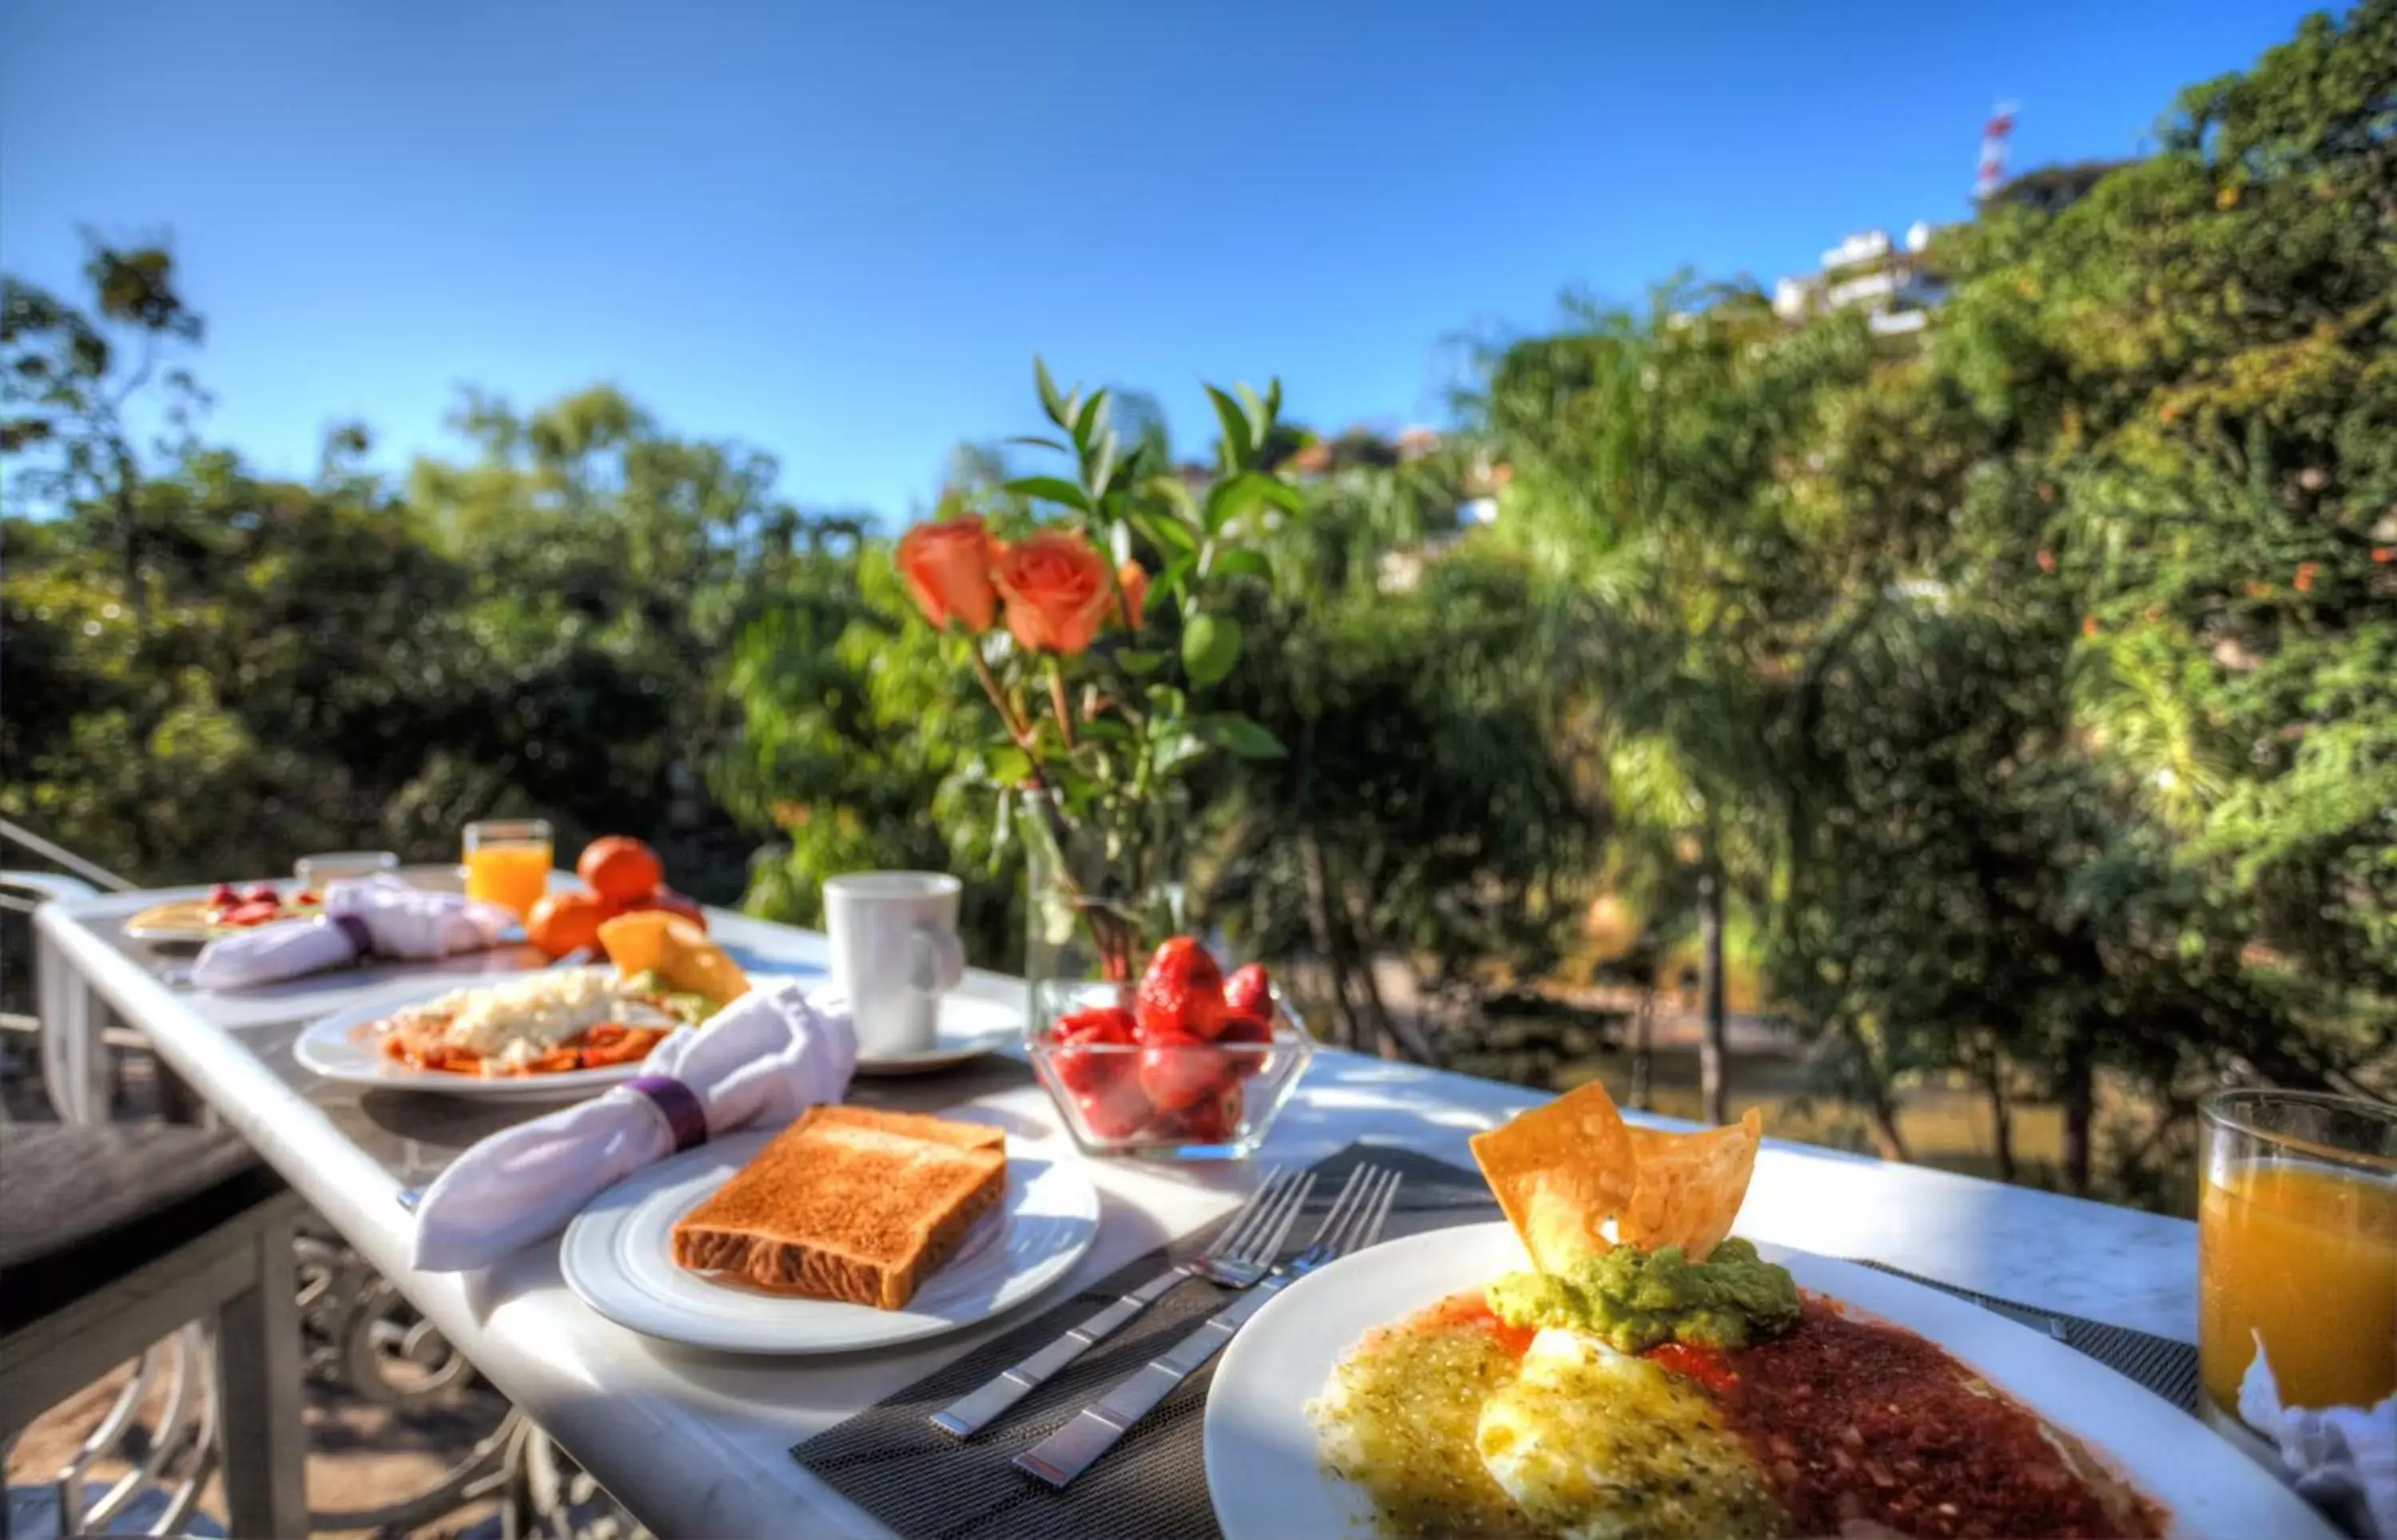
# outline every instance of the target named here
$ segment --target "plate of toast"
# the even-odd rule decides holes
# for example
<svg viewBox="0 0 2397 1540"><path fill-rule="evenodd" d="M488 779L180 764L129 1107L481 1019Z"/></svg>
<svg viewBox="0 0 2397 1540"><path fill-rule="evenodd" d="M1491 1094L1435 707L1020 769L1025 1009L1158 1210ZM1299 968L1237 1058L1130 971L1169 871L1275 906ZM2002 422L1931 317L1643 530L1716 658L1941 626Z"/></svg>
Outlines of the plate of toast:
<svg viewBox="0 0 2397 1540"><path fill-rule="evenodd" d="M907 1342L972 1326L1033 1297L1065 1276L1096 1238L1101 1206L1095 1189L1074 1165L1059 1159L1011 1154L1003 1131L983 1123L858 1107L816 1106L783 1131L733 1134L664 1160L602 1193L568 1227L560 1255L567 1284L600 1315L647 1335L729 1352L783 1355L838 1352Z"/></svg>

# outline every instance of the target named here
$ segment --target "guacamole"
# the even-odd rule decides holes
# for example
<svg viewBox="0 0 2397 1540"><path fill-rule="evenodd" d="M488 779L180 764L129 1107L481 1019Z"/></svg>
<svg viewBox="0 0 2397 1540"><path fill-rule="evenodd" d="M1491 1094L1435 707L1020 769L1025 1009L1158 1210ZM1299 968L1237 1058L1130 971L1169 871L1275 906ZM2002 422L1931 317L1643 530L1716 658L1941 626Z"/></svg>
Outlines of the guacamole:
<svg viewBox="0 0 2397 1540"><path fill-rule="evenodd" d="M1530 1328L1564 1327L1597 1336L1621 1352L1639 1353L1670 1341L1716 1349L1745 1348L1753 1338L1775 1336L1796 1324L1801 1307L1795 1282L1787 1268L1761 1261L1751 1242L1734 1238L1722 1241L1705 1262L1691 1262L1673 1245L1644 1254L1626 1245L1579 1261L1564 1273L1519 1272L1497 1279L1487 1289L1488 1305L1506 1324Z"/></svg>

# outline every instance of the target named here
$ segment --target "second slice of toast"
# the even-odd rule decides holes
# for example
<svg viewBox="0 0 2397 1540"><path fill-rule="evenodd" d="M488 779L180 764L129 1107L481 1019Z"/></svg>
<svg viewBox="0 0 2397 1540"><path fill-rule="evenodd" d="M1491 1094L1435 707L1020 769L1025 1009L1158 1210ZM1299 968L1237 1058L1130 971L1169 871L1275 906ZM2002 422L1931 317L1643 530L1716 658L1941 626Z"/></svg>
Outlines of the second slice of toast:
<svg viewBox="0 0 2397 1540"><path fill-rule="evenodd" d="M674 1258L686 1268L731 1274L763 1288L900 1309L1004 1192L1004 1134L984 1125L864 1109L813 1108L674 1228Z"/></svg>

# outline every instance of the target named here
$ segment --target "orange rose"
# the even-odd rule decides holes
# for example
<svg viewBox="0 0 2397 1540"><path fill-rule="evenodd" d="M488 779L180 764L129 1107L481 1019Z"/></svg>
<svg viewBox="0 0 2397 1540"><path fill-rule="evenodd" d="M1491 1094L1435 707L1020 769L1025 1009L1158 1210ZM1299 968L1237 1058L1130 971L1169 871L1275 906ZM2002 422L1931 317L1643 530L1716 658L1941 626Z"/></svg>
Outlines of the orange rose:
<svg viewBox="0 0 2397 1540"><path fill-rule="evenodd" d="M1149 580L1145 571L1137 562L1126 561L1117 570L1117 584L1122 594L1124 615L1128 630L1138 631L1143 617Z"/></svg>
<svg viewBox="0 0 2397 1540"><path fill-rule="evenodd" d="M1079 534L1045 530L1001 548L992 576L1006 603L1006 624L1017 642L1027 648L1070 655L1085 651L1100 629L1115 590L1105 559Z"/></svg>
<svg viewBox="0 0 2397 1540"><path fill-rule="evenodd" d="M979 517L970 515L915 526L904 534L897 550L897 563L912 597L935 627L945 630L951 618L961 620L969 632L978 634L991 628L998 604L991 575L993 541Z"/></svg>

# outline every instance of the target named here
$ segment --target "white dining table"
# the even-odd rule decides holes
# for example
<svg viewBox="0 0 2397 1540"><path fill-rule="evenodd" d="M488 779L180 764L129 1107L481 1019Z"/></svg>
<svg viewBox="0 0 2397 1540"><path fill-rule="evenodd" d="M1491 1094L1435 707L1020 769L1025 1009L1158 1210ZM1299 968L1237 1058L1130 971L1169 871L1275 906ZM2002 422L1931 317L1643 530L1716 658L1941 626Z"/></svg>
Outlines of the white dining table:
<svg viewBox="0 0 2397 1540"><path fill-rule="evenodd" d="M501 1390L649 1529L663 1534L826 1533L878 1537L890 1532L795 1464L788 1452L1024 1319L1023 1309L984 1327L889 1351L813 1358L746 1358L678 1348L612 1324L583 1306L561 1281L556 1241L542 1241L480 1275L430 1275L408 1268L411 1217L400 1200L482 1132L527 1114L444 1097L360 1091L313 1078L289 1057L298 1027L327 1013L422 990L428 965L371 966L235 995L192 989L120 936L127 916L180 890L47 903L38 913L45 966L69 971L45 982L46 999L83 990L82 1021L102 1002L149 1038L161 1058ZM1741 1215L1741 1234L1830 1255L1868 1259L1962 1288L2192 1343L2196 1333L2197 1232L2186 1221L1812 1146L1767 1140ZM1173 1164L1078 1157L1051 1107L1020 1065L988 1060L934 1076L858 1083L894 1106L973 1108L1041 1153L1079 1161L1103 1197L1097 1241L1048 1301L1085 1286L1229 1209L1253 1179L1253 1163ZM1466 1139L1539 1098L1520 1087L1327 1049L1318 1055L1257 1161L1309 1162L1359 1141L1387 1143L1469 1165ZM826 942L817 934L711 909L713 933L749 965L823 966ZM1021 1008L1022 980L973 971L964 992ZM446 963L448 975L531 964L528 955L504 954Z"/></svg>

